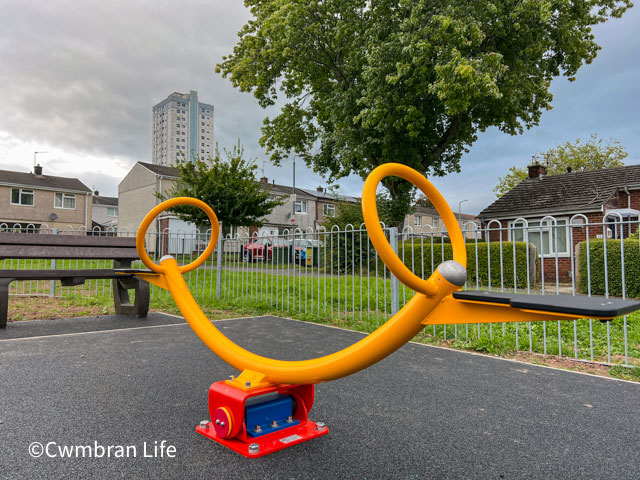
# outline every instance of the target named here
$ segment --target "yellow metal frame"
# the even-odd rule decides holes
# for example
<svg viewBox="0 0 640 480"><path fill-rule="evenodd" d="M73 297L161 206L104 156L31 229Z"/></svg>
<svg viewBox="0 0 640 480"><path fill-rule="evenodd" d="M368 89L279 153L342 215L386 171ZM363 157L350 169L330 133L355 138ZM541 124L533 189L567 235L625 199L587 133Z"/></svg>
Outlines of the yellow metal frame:
<svg viewBox="0 0 640 480"><path fill-rule="evenodd" d="M365 182L362 201L364 220L372 242L384 262L402 283L417 292L402 309L378 329L360 341L342 350L326 356L302 361L281 361L257 355L239 346L230 340L212 324L197 304L181 274L200 266L215 248L219 232L218 220L211 208L200 200L182 197L163 202L150 211L144 219L137 234L136 247L142 261L153 273L138 273L137 276L169 291L184 317L199 338L215 353L225 361L239 370L249 371L229 382L240 387L250 375L252 385L272 383L309 384L341 378L368 367L384 358L409 341L427 325L471 322L475 323L548 320L553 318L574 319L578 317L568 315L515 309L505 305L455 300L451 294L461 288L451 283L437 270L425 281L412 273L392 250L381 228L376 207L376 190L380 181L387 176L393 175L401 177L417 186L432 202L443 219L452 243L454 260L466 268L466 249L463 236L455 217L445 200L433 185L421 174L405 165L390 163L375 168ZM148 227L158 214L176 205L191 205L202 209L211 220L212 234L208 247L196 261L180 267L174 258L168 256L156 265L145 252L144 241Z"/></svg>

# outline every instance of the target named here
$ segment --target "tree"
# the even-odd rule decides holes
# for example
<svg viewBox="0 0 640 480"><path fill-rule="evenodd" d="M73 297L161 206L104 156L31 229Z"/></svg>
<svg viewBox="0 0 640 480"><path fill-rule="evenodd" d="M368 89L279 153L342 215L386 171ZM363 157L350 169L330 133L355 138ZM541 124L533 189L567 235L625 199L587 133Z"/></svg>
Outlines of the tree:
<svg viewBox="0 0 640 480"><path fill-rule="evenodd" d="M544 153L535 155L545 159L547 163L547 175L557 175L567 173L569 168L573 171L587 171L624 166L623 159L629 156L624 147L618 140L612 139L605 145L602 139L598 138L597 134L592 134L589 141L583 144L579 138L574 142L569 141L550 149ZM499 183L493 190L499 198L504 194L528 177L528 171L526 167L511 166L506 176L499 178Z"/></svg>
<svg viewBox="0 0 640 480"><path fill-rule="evenodd" d="M271 197L269 191L262 189L260 183L254 178L257 167L254 162L243 158L244 151L239 141L231 151L224 149L226 160L221 157L217 144L214 157L205 161L196 156L191 163L183 158L177 165L180 173L179 180L169 193L170 198L182 196L198 198L212 207L221 223L226 227L239 226L262 225L260 219L272 211L274 207L281 204L281 200ZM208 224L208 218L202 210L189 206L178 206L169 210L183 220L201 226Z"/></svg>
<svg viewBox="0 0 640 480"><path fill-rule="evenodd" d="M477 132L494 126L512 136L538 124L543 111L551 108L550 82L561 74L573 80L582 64L592 62L599 48L591 31L592 26L621 15L632 5L630 0L494 0L486 2L462 2L451 0L244 0L253 16L239 32L239 39L231 54L224 57L215 69L242 91L252 92L263 109L278 102L282 105L276 117L264 119L261 142L276 165L290 154L306 155L307 163L331 182L355 172L364 178L377 165L391 161L406 164L426 174L441 175L460 170L460 159L477 138ZM387 178L383 182L393 200L406 204L413 190L403 179Z"/></svg>

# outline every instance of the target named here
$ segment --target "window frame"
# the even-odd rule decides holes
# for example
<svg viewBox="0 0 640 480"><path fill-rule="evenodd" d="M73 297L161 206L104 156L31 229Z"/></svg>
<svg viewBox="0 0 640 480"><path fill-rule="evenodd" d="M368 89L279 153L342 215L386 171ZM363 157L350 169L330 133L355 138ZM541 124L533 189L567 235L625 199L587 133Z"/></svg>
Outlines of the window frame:
<svg viewBox="0 0 640 480"><path fill-rule="evenodd" d="M116 207L107 207L107 216L114 217L118 217L118 208ZM110 213L110 211L115 211L115 214Z"/></svg>
<svg viewBox="0 0 640 480"><path fill-rule="evenodd" d="M32 207L35 206L35 190L31 189L25 189L18 187L12 187L10 191L10 204L17 206L28 206ZM32 199L32 203L30 204L22 203L22 197L24 191L31 195ZM18 195L19 199L17 204L13 202L13 191L18 190Z"/></svg>
<svg viewBox="0 0 640 480"><path fill-rule="evenodd" d="M328 217L335 217L335 215L336 209L334 204L326 203L323 206L323 216ZM331 214L328 210L332 210Z"/></svg>
<svg viewBox="0 0 640 480"><path fill-rule="evenodd" d="M294 210L295 214L300 214L307 215L308 213L307 201L305 200L295 200L294 203ZM297 209L300 204L300 210ZM304 206L304 211L302 210L302 206Z"/></svg>
<svg viewBox="0 0 640 480"><path fill-rule="evenodd" d="M570 242L572 241L569 230L569 217L564 216L562 217L553 217L555 220L555 226L549 217L545 221L545 225L541 227L542 217L524 218L527 222L526 228L522 222L515 222L515 219L508 222L508 241L525 241L536 246L538 257L545 258L566 257L570 256ZM565 249L562 251L554 251L555 235L554 230L558 231L558 242L560 245L562 232L564 232L564 241ZM540 236L540 247L528 238L531 232ZM548 241L544 246L544 253L539 250L546 233ZM517 230L526 230L520 239L515 235ZM560 225L559 222L565 222Z"/></svg>
<svg viewBox="0 0 640 480"><path fill-rule="evenodd" d="M76 210L77 208L76 195L62 192L54 192L54 209ZM64 206L66 198L73 199L73 206L72 208ZM60 194L60 206L57 206L56 204L58 197Z"/></svg>

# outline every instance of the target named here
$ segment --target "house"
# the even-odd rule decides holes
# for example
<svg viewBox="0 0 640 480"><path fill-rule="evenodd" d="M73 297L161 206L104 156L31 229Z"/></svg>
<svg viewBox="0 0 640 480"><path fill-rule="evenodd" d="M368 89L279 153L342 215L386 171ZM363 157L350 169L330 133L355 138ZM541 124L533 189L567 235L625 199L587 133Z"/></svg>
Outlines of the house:
<svg viewBox="0 0 640 480"><path fill-rule="evenodd" d="M583 172L570 172L560 175L546 176L546 167L537 164L529 166L529 177L523 181L479 213L483 228L489 228L490 241L504 240L529 241L535 245L539 255L544 261L545 279L555 280L555 263L558 258L558 276L561 281L568 281L571 277L571 248L576 252L578 243L585 240L588 232L590 238L601 238L605 235L611 238L625 238L637 230L640 211L640 165L634 165ZM623 219L628 223L621 227L619 218Z"/></svg>
<svg viewBox="0 0 640 480"><path fill-rule="evenodd" d="M261 188L270 192L272 196L283 200L282 204L277 206L266 216L262 219L263 225L260 227L239 227L237 232L241 235L252 235L257 232L259 236L276 235L283 233L285 230L292 231L297 228L305 231L310 228L315 228L315 222L317 205L314 197L303 190L298 188L295 189L295 195L292 187L278 184L273 181L269 183L267 176L260 179Z"/></svg>
<svg viewBox="0 0 640 480"><path fill-rule="evenodd" d="M256 232L261 236L282 234L286 230L291 232L295 229L299 229L305 232L312 230L316 230L325 219L336 215L337 205L342 202L359 203L358 198L334 194L321 187L314 189L295 188L295 197L292 186L279 185L273 181L269 183L267 176L260 179L262 188L269 191L272 195L283 199L284 203L276 208L264 218L262 227L250 227L246 229L238 229L241 233L252 235Z"/></svg>
<svg viewBox="0 0 640 480"><path fill-rule="evenodd" d="M315 226L316 228L324 221L329 218L335 217L337 213L337 208L340 203L347 203L355 205L360 205L360 198L338 194L331 192L327 192L325 188L319 186L315 190L309 189L300 189L304 192L313 197L316 203L316 209Z"/></svg>
<svg viewBox="0 0 640 480"><path fill-rule="evenodd" d="M33 230L47 229L70 230L90 230L92 219L92 191L78 179L74 178L44 175L42 166L36 165L33 173L0 170L0 227Z"/></svg>
<svg viewBox="0 0 640 480"><path fill-rule="evenodd" d="M120 183L118 189L118 235L125 236L135 234L145 216L161 201L156 194L168 196L179 177L179 170L173 167L141 162L137 162ZM160 256L168 254L175 255L190 254L198 248L196 235L197 227L168 212L164 212L159 215L149 228L146 239L146 247L148 252Z"/></svg>
<svg viewBox="0 0 640 480"><path fill-rule="evenodd" d="M137 162L119 184L118 189L118 222L120 231L135 232L148 212L161 202L156 195L160 193L166 195L174 186L179 176L179 171L174 167L159 165L143 162ZM161 225L161 220L157 219L154 226L155 231L161 231L169 227L167 218Z"/></svg>
<svg viewBox="0 0 640 480"><path fill-rule="evenodd" d="M112 197L100 196L97 190L93 192L92 225L93 223L92 230L95 231L117 230L118 226L118 197Z"/></svg>
<svg viewBox="0 0 640 480"><path fill-rule="evenodd" d="M416 206L415 211L405 216L404 227L405 234L408 231L414 234L427 233L446 232L446 228L442 219L436 209L423 206ZM454 212L456 218L465 237L469 239L475 238L474 236L479 229L479 222L476 216L469 214L462 214Z"/></svg>

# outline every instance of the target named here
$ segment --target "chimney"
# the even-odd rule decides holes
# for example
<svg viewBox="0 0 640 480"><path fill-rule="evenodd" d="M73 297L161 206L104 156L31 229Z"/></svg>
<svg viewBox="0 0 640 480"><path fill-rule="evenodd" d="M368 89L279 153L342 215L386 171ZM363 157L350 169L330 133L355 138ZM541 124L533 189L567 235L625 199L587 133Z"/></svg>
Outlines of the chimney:
<svg viewBox="0 0 640 480"><path fill-rule="evenodd" d="M37 176L41 177L42 175L43 168L42 166L38 164L39 165L34 166L34 174Z"/></svg>
<svg viewBox="0 0 640 480"><path fill-rule="evenodd" d="M318 188L317 186L317 191L321 193L323 193L324 190L323 187L319 186Z"/></svg>
<svg viewBox="0 0 640 480"><path fill-rule="evenodd" d="M543 165L536 164L528 166L528 177L531 178L538 178L542 176L546 175L546 167L543 166Z"/></svg>
<svg viewBox="0 0 640 480"><path fill-rule="evenodd" d="M261 185L262 184L268 184L268 178L264 176L260 178Z"/></svg>

